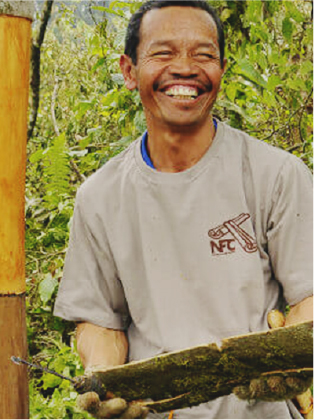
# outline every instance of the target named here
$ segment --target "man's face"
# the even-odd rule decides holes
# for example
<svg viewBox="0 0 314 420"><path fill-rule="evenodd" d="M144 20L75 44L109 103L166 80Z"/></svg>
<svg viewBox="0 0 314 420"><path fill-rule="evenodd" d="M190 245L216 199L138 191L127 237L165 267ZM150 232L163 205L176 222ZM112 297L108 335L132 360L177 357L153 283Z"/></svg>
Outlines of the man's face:
<svg viewBox="0 0 314 420"><path fill-rule="evenodd" d="M216 99L224 69L221 68L217 29L213 19L205 10L189 7L167 7L149 11L144 16L141 24L139 45L137 49L137 66L129 65L129 89L138 88L144 108L148 122L174 127L202 125L207 119Z"/></svg>

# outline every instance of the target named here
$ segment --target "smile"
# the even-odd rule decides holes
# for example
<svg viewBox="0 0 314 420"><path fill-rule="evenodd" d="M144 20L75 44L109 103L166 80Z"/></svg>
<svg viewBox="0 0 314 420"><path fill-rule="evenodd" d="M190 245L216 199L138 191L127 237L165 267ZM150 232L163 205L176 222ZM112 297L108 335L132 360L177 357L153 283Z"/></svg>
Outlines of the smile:
<svg viewBox="0 0 314 420"><path fill-rule="evenodd" d="M175 99L191 100L195 100L201 93L197 88L193 86L177 85L173 85L163 90L166 95Z"/></svg>

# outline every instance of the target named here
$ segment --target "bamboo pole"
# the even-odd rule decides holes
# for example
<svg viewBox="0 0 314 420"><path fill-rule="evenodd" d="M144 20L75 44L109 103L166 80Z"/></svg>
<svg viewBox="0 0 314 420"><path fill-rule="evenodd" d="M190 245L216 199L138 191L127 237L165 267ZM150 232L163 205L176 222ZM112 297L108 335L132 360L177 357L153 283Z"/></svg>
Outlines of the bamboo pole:
<svg viewBox="0 0 314 420"><path fill-rule="evenodd" d="M24 216L24 198L25 182L27 115L29 80L29 63L30 57L31 23L33 12L33 1L0 1L0 8L0 379L0 418L28 418L28 384L26 367L15 366L10 359L12 355L27 358L25 295Z"/></svg>

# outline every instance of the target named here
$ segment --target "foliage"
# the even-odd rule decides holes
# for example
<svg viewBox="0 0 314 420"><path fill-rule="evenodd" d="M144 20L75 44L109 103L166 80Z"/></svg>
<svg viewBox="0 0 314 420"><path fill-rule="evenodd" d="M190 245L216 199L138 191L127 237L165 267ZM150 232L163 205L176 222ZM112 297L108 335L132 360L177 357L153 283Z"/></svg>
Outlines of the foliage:
<svg viewBox="0 0 314 420"><path fill-rule="evenodd" d="M130 144L145 128L145 120L138 92L130 92L124 87L118 61L123 49L124 35L128 18L141 2L112 1L100 6L97 2L93 7L105 17L99 24L87 24L95 19L79 19L75 13L77 2L56 3L41 52L41 98L36 129L28 144L28 155L26 197L26 223L28 335L30 358L68 376L80 375L83 371L75 347L73 336L74 324L52 317L52 309L64 262L74 204L75 192L83 180ZM226 50L228 65L214 114L231 125L299 156L311 167L312 159L312 5L310 1L224 1L210 1L218 10L224 24L227 37ZM32 418L88 418L74 407L76 395L70 383L36 371L32 376L30 389Z"/></svg>
<svg viewBox="0 0 314 420"><path fill-rule="evenodd" d="M30 418L47 419L68 418L66 419L92 418L88 413L80 411L76 406L75 402L77 397L77 393L69 381L57 377L49 373L44 373L40 378L33 376L30 382ZM70 377L81 375L83 374L83 370L76 352L71 347L64 345L60 339L50 342L50 348L46 347L44 351L37 355L37 358L43 358L48 368L57 371L65 376ZM42 389L39 394L38 389Z"/></svg>

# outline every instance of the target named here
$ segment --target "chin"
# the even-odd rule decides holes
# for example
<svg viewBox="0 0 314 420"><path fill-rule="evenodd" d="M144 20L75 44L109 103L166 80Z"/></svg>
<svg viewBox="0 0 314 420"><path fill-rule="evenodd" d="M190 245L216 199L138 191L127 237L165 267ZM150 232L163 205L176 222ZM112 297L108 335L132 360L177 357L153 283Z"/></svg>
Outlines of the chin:
<svg viewBox="0 0 314 420"><path fill-rule="evenodd" d="M199 118L187 118L184 115L176 118L165 118L164 120L164 124L170 127L184 128L188 129L189 128L194 129L198 127L204 126L207 122L208 121L209 113L205 116L207 117Z"/></svg>

